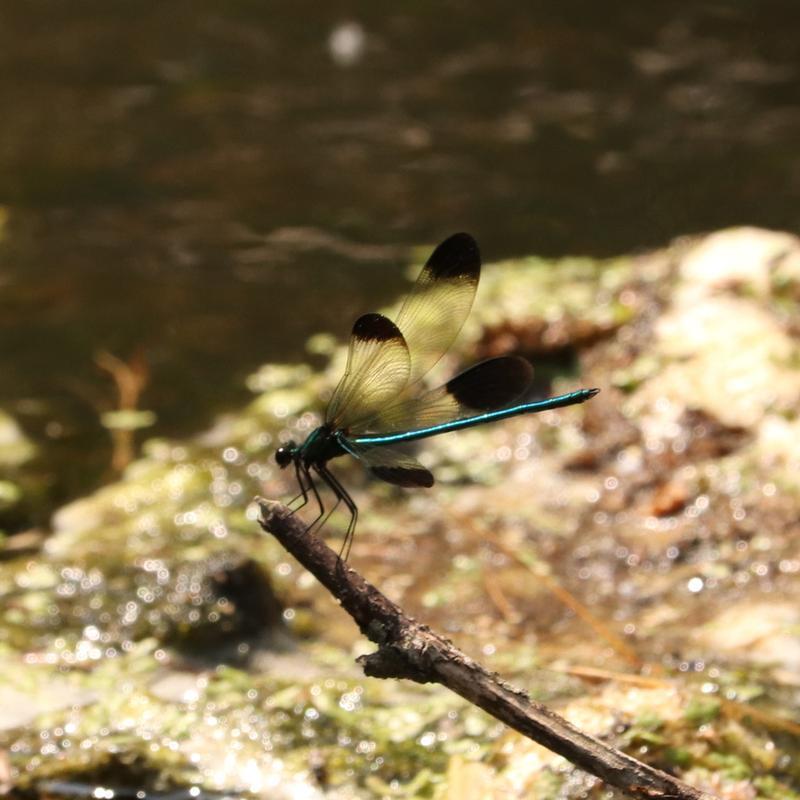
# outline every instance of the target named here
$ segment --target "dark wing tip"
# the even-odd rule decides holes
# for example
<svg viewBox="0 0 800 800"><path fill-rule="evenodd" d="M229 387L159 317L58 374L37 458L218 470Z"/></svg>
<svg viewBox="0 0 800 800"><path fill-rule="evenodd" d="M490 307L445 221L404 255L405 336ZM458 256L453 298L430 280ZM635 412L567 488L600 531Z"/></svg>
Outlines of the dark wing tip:
<svg viewBox="0 0 800 800"><path fill-rule="evenodd" d="M426 268L437 279L457 278L470 277L477 280L480 272L481 258L477 243L471 235L462 232L453 234L437 246L426 263Z"/></svg>
<svg viewBox="0 0 800 800"><path fill-rule="evenodd" d="M533 377L533 368L527 360L517 356L503 356L481 362L450 380L446 385L447 391L463 406L478 410L487 410L502 407L514 401L529 387Z"/></svg>
<svg viewBox="0 0 800 800"><path fill-rule="evenodd" d="M431 472L423 467L412 468L385 466L372 466L371 471L375 476L388 483L407 488L414 488L419 487L430 488L434 483L434 478Z"/></svg>
<svg viewBox="0 0 800 800"><path fill-rule="evenodd" d="M396 338L402 339L402 334L396 324L386 317L377 313L369 313L363 315L355 321L352 331L352 336L357 339L362 340L387 341Z"/></svg>

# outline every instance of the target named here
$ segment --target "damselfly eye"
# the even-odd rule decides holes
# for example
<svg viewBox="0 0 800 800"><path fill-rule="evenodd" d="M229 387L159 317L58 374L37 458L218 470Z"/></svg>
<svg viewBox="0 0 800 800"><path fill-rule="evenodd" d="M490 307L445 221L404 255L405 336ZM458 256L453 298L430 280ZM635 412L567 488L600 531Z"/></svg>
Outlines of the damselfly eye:
<svg viewBox="0 0 800 800"><path fill-rule="evenodd" d="M290 442L291 445L279 447L275 453L275 459L280 468L286 468L292 461L295 448Z"/></svg>

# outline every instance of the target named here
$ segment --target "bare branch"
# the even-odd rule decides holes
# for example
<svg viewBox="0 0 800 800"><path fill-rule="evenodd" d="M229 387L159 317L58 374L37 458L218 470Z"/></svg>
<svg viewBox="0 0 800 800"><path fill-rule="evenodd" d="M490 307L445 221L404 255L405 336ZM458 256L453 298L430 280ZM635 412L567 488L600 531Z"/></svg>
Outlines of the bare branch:
<svg viewBox="0 0 800 800"><path fill-rule="evenodd" d="M413 619L348 566L315 534L307 533L303 524L284 505L259 499L262 528L276 537L286 550L324 585L354 620L363 634L379 646L375 652L358 659L366 675L379 678L405 678L421 683L439 683L484 710L497 719L609 784L637 798L680 800L714 800L713 796L698 790L580 731L554 712L530 699L527 694L506 683L460 651L447 640Z"/></svg>

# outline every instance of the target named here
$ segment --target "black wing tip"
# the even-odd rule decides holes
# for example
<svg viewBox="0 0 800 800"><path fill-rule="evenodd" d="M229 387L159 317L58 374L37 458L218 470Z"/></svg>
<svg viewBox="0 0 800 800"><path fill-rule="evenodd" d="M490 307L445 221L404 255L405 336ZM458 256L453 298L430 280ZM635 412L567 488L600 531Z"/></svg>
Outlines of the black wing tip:
<svg viewBox="0 0 800 800"><path fill-rule="evenodd" d="M469 277L477 278L480 272L481 258L480 252L477 242L469 233L459 232L450 236L438 245L429 258L426 265L435 277L442 279L446 278Z"/></svg>
<svg viewBox="0 0 800 800"><path fill-rule="evenodd" d="M470 234L466 232L461 231L452 234L445 239L439 246L448 246L459 247L463 249L470 249L477 252L478 250L478 245L474 237Z"/></svg>
<svg viewBox="0 0 800 800"><path fill-rule="evenodd" d="M374 312L365 314L358 318L354 324L352 332L353 337L362 340L386 341L397 338L402 339L402 334L396 324L388 318L380 314Z"/></svg>
<svg viewBox="0 0 800 800"><path fill-rule="evenodd" d="M518 373L520 382L525 382L524 388L527 388L533 379L534 373L534 367L528 360L520 356L514 355L504 357L514 364L514 367Z"/></svg>
<svg viewBox="0 0 800 800"><path fill-rule="evenodd" d="M477 410L488 410L506 405L522 395L529 386L533 377L533 366L525 359L518 356L503 356L482 361L450 380L445 386L448 392L463 406Z"/></svg>
<svg viewBox="0 0 800 800"><path fill-rule="evenodd" d="M416 468L377 466L373 466L370 471L377 477L384 481L401 487L410 488L429 488L433 486L434 480L432 473L423 467Z"/></svg>

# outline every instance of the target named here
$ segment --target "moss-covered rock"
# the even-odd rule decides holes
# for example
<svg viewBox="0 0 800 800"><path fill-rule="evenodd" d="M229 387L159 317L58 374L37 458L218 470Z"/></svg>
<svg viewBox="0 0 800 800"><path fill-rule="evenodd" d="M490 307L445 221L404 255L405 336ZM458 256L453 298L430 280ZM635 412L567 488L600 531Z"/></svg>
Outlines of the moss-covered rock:
<svg viewBox="0 0 800 800"><path fill-rule="evenodd" d="M725 797L798 797L797 696L798 518L800 360L791 298L800 297L800 246L794 237L746 228L675 243L663 252L609 261L524 259L486 267L476 305L459 344L437 369L441 377L477 357L515 350L535 359L539 393L596 385L604 391L587 404L423 442L417 457L438 477L433 490L413 492L367 482L360 467L344 459L333 463L362 510L351 562L403 606L588 730ZM467 773L486 796L600 797L598 782L438 688L365 681L351 663L363 644L343 611L256 526L252 496L289 497L297 489L271 458L278 443L306 436L343 367L345 349L317 336L311 347L330 364L318 374L303 366L267 365L249 380L255 400L188 442L151 441L119 481L58 511L43 554L0 561L3 702L8 711L0 743L9 753L15 785L53 793L53 780L141 781L149 787L195 784L211 791L251 791L270 796L457 798ZM347 516L334 514L324 532L333 540L342 534Z"/></svg>

